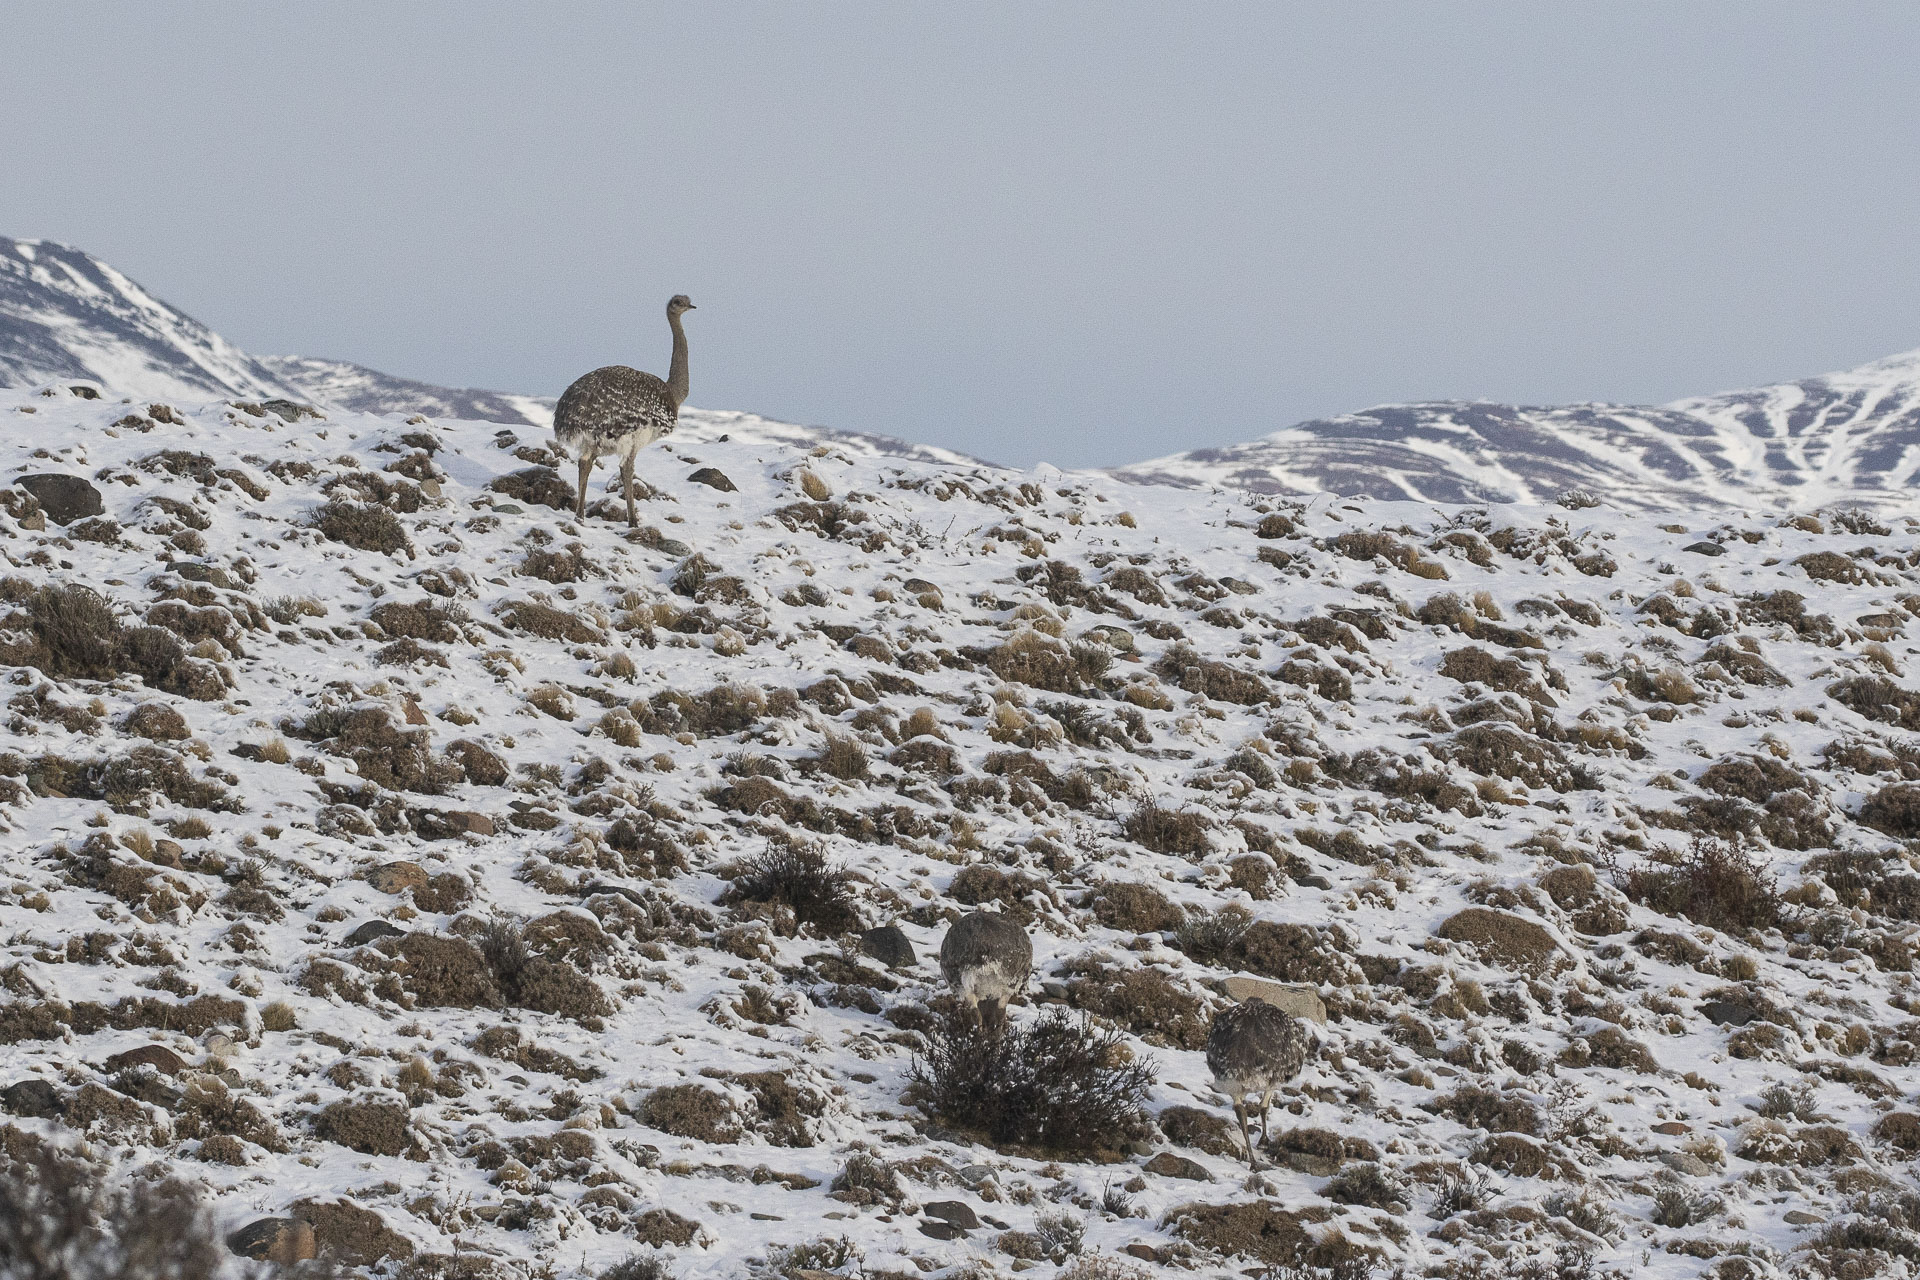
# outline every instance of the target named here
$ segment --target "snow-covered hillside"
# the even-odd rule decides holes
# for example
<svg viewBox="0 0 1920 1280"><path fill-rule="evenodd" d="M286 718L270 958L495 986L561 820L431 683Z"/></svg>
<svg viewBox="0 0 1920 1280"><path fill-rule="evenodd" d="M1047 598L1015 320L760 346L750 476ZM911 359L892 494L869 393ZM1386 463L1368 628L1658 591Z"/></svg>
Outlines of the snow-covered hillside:
<svg viewBox="0 0 1920 1280"><path fill-rule="evenodd" d="M1920 522L1846 515L1645 517L1607 510L1284 499L903 459L747 437L677 438L641 457L652 492L631 532L600 489L582 523L540 431L344 413L290 419L249 404L88 400L52 389L0 392L1 655L13 680L0 771L0 1149L85 1130L100 1160L166 1169L202 1187L222 1227L299 1218L355 1268L505 1276L588 1276L656 1245L671 1276L1126 1276L1133 1265L1213 1276L1392 1269L1433 1276L1907 1274L1920 1250L1911 1184L1920 1143L1913 940L1920 917ZM983 905L1027 924L1038 971L1011 1020L1024 1033L1058 1009L1123 1037L1100 1071L1150 1062L1144 1124L1117 1123L1090 1148L990 1140L912 1079L949 1037L935 955L950 920ZM1281 1101L1255 1173L1200 1053L1209 1019L1254 982L1317 1021L1318 1055ZM861 931L892 923L918 956L888 967Z"/></svg>
<svg viewBox="0 0 1920 1280"><path fill-rule="evenodd" d="M551 425L553 398L465 388L449 388L391 375L353 363L296 356L248 356L202 324L159 301L112 267L77 249L46 241L0 239L0 387L29 387L85 381L116 395L148 400L200 399L222 395L255 401L276 398L375 415L423 415L544 428ZM936 462L969 463L979 461L957 452L882 436L791 424L751 414L686 408L680 433L693 440L726 435L805 448L824 443L867 456L891 456Z"/></svg>
<svg viewBox="0 0 1920 1280"><path fill-rule="evenodd" d="M1837 502L1898 506L1913 504L1920 481L1920 350L1823 377L1648 407L1605 405L1526 407L1474 402L1442 402L1387 406L1294 426L1246 444L1194 451L1116 469L1116 474L1133 482L1235 487L1276 494L1332 493L1447 502L1544 503L1571 489L1582 489L1612 504L1649 510L1708 506L1794 508Z"/></svg>

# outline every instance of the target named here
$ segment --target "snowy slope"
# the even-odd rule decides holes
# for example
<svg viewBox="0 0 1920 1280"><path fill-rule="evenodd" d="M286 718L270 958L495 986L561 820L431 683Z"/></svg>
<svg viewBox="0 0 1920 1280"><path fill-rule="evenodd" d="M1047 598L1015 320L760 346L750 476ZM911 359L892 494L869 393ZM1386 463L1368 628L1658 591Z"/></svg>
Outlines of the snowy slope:
<svg viewBox="0 0 1920 1280"><path fill-rule="evenodd" d="M1115 474L1135 482L1230 486L1270 493L1330 493L1445 502L1482 501L1542 503L1576 487L1617 505L1650 510L1708 505L1790 507L1849 500L1878 504L1911 503L1920 473L1920 350L1823 377L1648 407L1593 405L1527 407L1475 402L1441 402L1388 406L1297 425L1246 444L1194 451L1116 469Z"/></svg>
<svg viewBox="0 0 1920 1280"><path fill-rule="evenodd" d="M196 321L160 302L110 266L79 250L45 241L0 239L0 388L87 380L115 395L144 400L195 400L218 395L245 399L286 398L369 414L456 419L548 428L554 399L485 390L448 388L394 376L353 363L296 356L251 357ZM880 436L786 423L746 413L686 409L680 432L695 440L727 435L806 447L826 443L861 454L944 462L978 461L956 452Z"/></svg>
<svg viewBox="0 0 1920 1280"><path fill-rule="evenodd" d="M1920 825L1920 521L1711 514L1661 524L1619 511L1263 498L718 437L650 448L640 531L603 503L576 524L562 476L494 423L407 423L342 411L296 422L199 400L155 418L52 390L1 393L0 476L62 471L97 485L104 515L50 526L17 489L0 489L0 645L12 680L0 788L0 1086L47 1081L65 1115L0 1114L0 1126L53 1138L85 1129L100 1159L166 1169L201 1187L223 1228L346 1198L366 1214L345 1235L435 1275L592 1276L653 1240L675 1276L1130 1275L1124 1249L1209 1278L1372 1259L1440 1276L1636 1275L1901 1274L1919 1244L1904 1200L1920 1145L1912 960ZM1038 962L1017 1027L1060 1005L1119 1028L1156 1073L1146 1104L1162 1125L1104 1164L996 1148L925 1113L906 1089L941 985L934 957L949 920L982 903L1027 918ZM1232 978L1252 973L1310 988L1327 1006L1316 1061L1282 1099L1258 1174L1217 1138L1232 1122L1197 1047ZM899 923L920 959L890 973L781 904L740 899L738 861L795 839L839 866L863 924ZM1686 920L1668 896L1618 888L1699 830L1730 833L1784 894L1746 925ZM173 630L187 651L153 688L110 649L111 679L59 674L39 587L91 582L123 623ZM517 920L561 981L509 1003L464 939ZM834 1177L863 1152L899 1179L894 1195L834 1195ZM179 1079L106 1060L153 1044L183 1060ZM1106 1269L1070 1271L1073 1232ZM932 1209L981 1223L951 1239ZM735 492L691 479L719 467Z"/></svg>
<svg viewBox="0 0 1920 1280"><path fill-rule="evenodd" d="M271 368L236 348L203 325L159 301L110 266L76 249L47 241L0 238L0 387L73 380L95 381L121 395L155 399L200 399L224 394L250 398L305 397Z"/></svg>

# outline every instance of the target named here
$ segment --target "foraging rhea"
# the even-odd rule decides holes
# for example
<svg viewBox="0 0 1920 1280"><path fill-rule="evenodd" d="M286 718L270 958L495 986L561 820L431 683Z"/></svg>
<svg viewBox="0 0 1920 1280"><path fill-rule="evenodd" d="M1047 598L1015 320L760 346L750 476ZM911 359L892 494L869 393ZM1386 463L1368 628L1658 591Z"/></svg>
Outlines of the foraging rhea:
<svg viewBox="0 0 1920 1280"><path fill-rule="evenodd" d="M1268 1139L1268 1114L1275 1089L1302 1071L1314 1042L1303 1022L1255 996L1222 1011L1213 1021L1206 1046L1206 1060L1218 1086L1230 1095L1247 1147L1250 1168L1256 1167L1245 1099L1248 1094L1259 1094L1262 1142Z"/></svg>
<svg viewBox="0 0 1920 1280"><path fill-rule="evenodd" d="M1032 968L1033 948L1024 930L1006 915L975 910L951 926L942 943L939 957L942 974L961 1000L973 1008L983 1029L996 1036L1005 1030L1007 1002L1024 989Z"/></svg>
<svg viewBox="0 0 1920 1280"><path fill-rule="evenodd" d="M580 473L575 515L584 520L588 482L594 461L604 454L619 454L628 524L637 527L634 487L635 454L639 449L672 431L689 390L688 347L680 315L695 308L686 295L675 295L666 306L672 337L671 361L667 380L621 365L601 367L575 380L562 394L554 413L554 430L558 444L577 459Z"/></svg>

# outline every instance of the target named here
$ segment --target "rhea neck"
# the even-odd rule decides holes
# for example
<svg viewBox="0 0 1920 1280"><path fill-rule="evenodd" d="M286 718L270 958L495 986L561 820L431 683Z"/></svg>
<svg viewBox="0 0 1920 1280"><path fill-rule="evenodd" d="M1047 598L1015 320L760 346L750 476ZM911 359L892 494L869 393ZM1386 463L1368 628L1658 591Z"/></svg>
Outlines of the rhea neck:
<svg viewBox="0 0 1920 1280"><path fill-rule="evenodd" d="M687 339L683 329L680 313L669 311L668 318L672 334L672 350L670 368L666 385L676 411L685 400L689 391L688 350Z"/></svg>

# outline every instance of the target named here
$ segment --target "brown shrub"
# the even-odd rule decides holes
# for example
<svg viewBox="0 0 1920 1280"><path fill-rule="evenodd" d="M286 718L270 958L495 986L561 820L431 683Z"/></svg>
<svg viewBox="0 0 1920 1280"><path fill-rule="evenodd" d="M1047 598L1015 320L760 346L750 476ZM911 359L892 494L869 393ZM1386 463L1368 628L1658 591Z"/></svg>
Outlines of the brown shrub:
<svg viewBox="0 0 1920 1280"><path fill-rule="evenodd" d="M1451 1116L1463 1125L1493 1133L1508 1132L1537 1136L1542 1130L1543 1117L1539 1107L1529 1098L1515 1092L1502 1092L1470 1085L1465 1085L1429 1104L1434 1110Z"/></svg>
<svg viewBox="0 0 1920 1280"><path fill-rule="evenodd" d="M1509 913L1483 907L1470 907L1449 918L1436 932L1439 937L1472 945L1484 960L1490 963L1540 976L1550 975L1564 955L1549 931L1537 923Z"/></svg>
<svg viewBox="0 0 1920 1280"><path fill-rule="evenodd" d="M399 1102L361 1102L342 1100L329 1105L314 1117L314 1129L316 1136L365 1154L391 1156L404 1155L414 1143L408 1108Z"/></svg>
<svg viewBox="0 0 1920 1280"><path fill-rule="evenodd" d="M1153 1044L1196 1051L1205 1047L1211 1022L1205 1001L1176 983L1165 971L1148 967L1117 969L1093 960L1074 966L1077 975L1068 982L1068 1000L1073 1006L1120 1024Z"/></svg>
<svg viewBox="0 0 1920 1280"><path fill-rule="evenodd" d="M1195 1148L1216 1156L1239 1159L1245 1154L1234 1124L1215 1112L1196 1107L1176 1105L1164 1109L1157 1118L1160 1129L1170 1142Z"/></svg>
<svg viewBox="0 0 1920 1280"><path fill-rule="evenodd" d="M1920 693L1906 688L1880 676L1863 675L1846 678L1826 687L1828 696L1866 719L1894 725L1906 729L1920 729Z"/></svg>
<svg viewBox="0 0 1920 1280"><path fill-rule="evenodd" d="M419 1004L427 1007L496 1008L501 1004L501 993L488 963L479 950L463 939L416 932L380 945L383 952L389 948L404 963L399 975L408 994Z"/></svg>
<svg viewBox="0 0 1920 1280"><path fill-rule="evenodd" d="M1797 557L1790 563L1800 568L1812 579L1840 583L1846 585L1861 585L1871 580L1859 562L1845 555L1831 551L1819 551Z"/></svg>
<svg viewBox="0 0 1920 1280"><path fill-rule="evenodd" d="M375 606L368 616L390 637L407 638L441 644L459 643L463 638L455 614L451 608L429 597L411 604L388 602Z"/></svg>
<svg viewBox="0 0 1920 1280"><path fill-rule="evenodd" d="M1892 1146L1906 1156L1920 1155L1920 1115L1911 1112L1895 1111L1884 1114L1875 1123L1871 1132L1874 1138Z"/></svg>
<svg viewBox="0 0 1920 1280"><path fill-rule="evenodd" d="M1005 914L1023 927L1031 922L1036 914L1032 899L1036 894L1051 903L1053 897L1044 883L1033 877L981 864L974 864L962 869L948 886L948 894L963 905L980 906L989 903L998 903Z"/></svg>
<svg viewBox="0 0 1920 1280"><path fill-rule="evenodd" d="M1155 852L1194 857L1205 853L1211 848L1206 835L1212 823L1202 812L1190 809L1175 810L1164 808L1150 798L1133 811L1123 823L1123 830L1129 839Z"/></svg>
<svg viewBox="0 0 1920 1280"><path fill-rule="evenodd" d="M1868 798L1861 810L1859 820L1864 824L1900 839L1920 838L1920 783L1898 783L1880 789Z"/></svg>
<svg viewBox="0 0 1920 1280"><path fill-rule="evenodd" d="M1329 1207L1313 1205L1289 1209L1274 1201L1263 1200L1222 1205L1187 1204L1167 1213L1167 1226L1178 1236L1199 1247L1222 1255L1249 1258L1273 1267L1310 1274L1358 1277L1367 1275L1382 1258L1379 1250L1358 1245L1341 1232L1325 1226L1334 1214Z"/></svg>
<svg viewBox="0 0 1920 1280"><path fill-rule="evenodd" d="M137 707L123 720L122 727L130 734L156 741L179 741L190 737L190 731L181 713L170 705L150 701Z"/></svg>
<svg viewBox="0 0 1920 1280"><path fill-rule="evenodd" d="M1630 899L1665 914L1680 916L1707 927L1724 930L1766 929L1782 921L1787 909L1773 876L1761 864L1731 843L1698 837L1682 852L1666 851L1619 877L1618 884Z"/></svg>
<svg viewBox="0 0 1920 1280"><path fill-rule="evenodd" d="M1087 903L1098 923L1105 927L1139 934L1171 931L1179 928L1185 919L1185 911L1157 890L1145 884L1127 882L1110 882L1096 887Z"/></svg>
<svg viewBox="0 0 1920 1280"><path fill-rule="evenodd" d="M370 1266L388 1259L408 1260L416 1252L412 1242L388 1226L380 1214L346 1199L328 1200L305 1198L289 1206L288 1214L312 1227L320 1256L343 1265L357 1267Z"/></svg>
<svg viewBox="0 0 1920 1280"><path fill-rule="evenodd" d="M1461 765L1476 774L1564 792L1575 787L1575 778L1558 746L1506 724L1480 723L1461 730L1456 736L1428 747L1440 759Z"/></svg>
<svg viewBox="0 0 1920 1280"><path fill-rule="evenodd" d="M1283 683L1313 690L1321 697L1330 701L1344 702L1352 700L1352 682L1345 672L1331 665L1303 659L1290 659L1275 671L1275 678Z"/></svg>
<svg viewBox="0 0 1920 1280"><path fill-rule="evenodd" d="M363 551L387 554L403 551L412 554L412 546L404 527L392 511L384 506L335 499L324 504L314 513L313 524L326 538Z"/></svg>
<svg viewBox="0 0 1920 1280"><path fill-rule="evenodd" d="M1439 675L1464 683L1476 683L1500 691L1517 693L1536 703L1549 706L1555 705L1541 683L1539 669L1518 659L1500 658L1483 649L1470 647L1449 652L1444 655Z"/></svg>
<svg viewBox="0 0 1920 1280"><path fill-rule="evenodd" d="M1245 705L1253 705L1274 701L1274 695L1267 683L1257 674L1202 657L1190 647L1179 645L1168 651L1152 668L1157 675L1187 692L1222 701Z"/></svg>
<svg viewBox="0 0 1920 1280"><path fill-rule="evenodd" d="M557 585L579 582L593 570L585 558L583 547L576 544L563 550L554 550L542 547L530 548L518 566L518 573Z"/></svg>
<svg viewBox="0 0 1920 1280"><path fill-rule="evenodd" d="M1702 663L1716 663L1745 684L1762 687L1785 687L1790 683L1786 677L1757 654L1735 645L1717 644L1710 647L1701 658Z"/></svg>
<svg viewBox="0 0 1920 1280"><path fill-rule="evenodd" d="M849 889L850 877L845 870L831 864L818 846L785 840L772 840L765 851L742 861L734 872L733 884L722 901L763 903L788 908L798 924L812 926L823 935L832 936L858 929L862 923L856 902Z"/></svg>
<svg viewBox="0 0 1920 1280"><path fill-rule="evenodd" d="M667 735L691 733L698 737L732 736L753 727L768 710L768 700L759 690L747 686L728 684L716 686L700 694L665 691L654 696L643 710L635 708L641 727L646 732Z"/></svg>
<svg viewBox="0 0 1920 1280"><path fill-rule="evenodd" d="M1258 920L1245 928L1229 954L1251 972L1283 982L1344 985L1354 974L1351 958L1354 944L1345 930L1338 925L1316 926Z"/></svg>
<svg viewBox="0 0 1920 1280"><path fill-rule="evenodd" d="M1815 790L1806 777L1785 763L1768 756L1742 756L1719 761L1703 772L1696 781L1702 789L1762 804L1778 792L1790 790L1810 791Z"/></svg>
<svg viewBox="0 0 1920 1280"><path fill-rule="evenodd" d="M667 1247L683 1248L692 1244L701 1233L702 1227L698 1222L663 1208L655 1208L638 1215L633 1222L633 1230L637 1240L656 1249ZM645 1273L636 1270L630 1280L649 1280ZM663 1280L666 1274L663 1270L658 1276Z"/></svg>
<svg viewBox="0 0 1920 1280"><path fill-rule="evenodd" d="M395 724L385 707L366 706L345 708L327 708L314 712L301 724L282 723L284 731L307 740L323 743L329 753L352 760L360 777L377 786L426 794L440 794L463 779L459 766L432 753L430 732L425 729L407 729Z"/></svg>
<svg viewBox="0 0 1920 1280"><path fill-rule="evenodd" d="M682 1084L657 1089L648 1095L641 1106L640 1119L648 1126L673 1135L704 1142L729 1143L738 1141L745 1132L730 1098L718 1091L698 1084Z"/></svg>
<svg viewBox="0 0 1920 1280"><path fill-rule="evenodd" d="M1339 535L1332 540L1331 548L1342 556L1362 561L1383 559L1398 568L1424 578L1445 580L1449 576L1444 566L1423 559L1416 548L1401 542L1389 534L1376 530L1353 530Z"/></svg>
<svg viewBox="0 0 1920 1280"><path fill-rule="evenodd" d="M488 484L488 489L517 502L543 506L565 512L574 510L576 499L575 489L553 467L535 466L498 477Z"/></svg>
<svg viewBox="0 0 1920 1280"><path fill-rule="evenodd" d="M1072 654L1065 645L1039 632L1028 630L985 652L980 658L1000 680L1056 693L1076 693L1082 686L1080 670Z"/></svg>
<svg viewBox="0 0 1920 1280"><path fill-rule="evenodd" d="M1148 1131L1143 1105L1154 1081L1155 1065L1131 1056L1119 1031L1098 1032L1054 1009L1035 1023L993 1035L971 1018L952 1017L933 1027L925 1054L913 1066L911 1096L928 1113L961 1130L976 1133L997 1146L1062 1157L1087 1158L1107 1153Z"/></svg>
<svg viewBox="0 0 1920 1280"><path fill-rule="evenodd" d="M544 639L561 640L575 644L604 644L606 637L597 625L571 612L529 600L515 600L502 605L497 612L509 627Z"/></svg>
<svg viewBox="0 0 1920 1280"><path fill-rule="evenodd" d="M1516 1134L1499 1134L1486 1139L1469 1157L1470 1162L1521 1177L1540 1177L1549 1173L1552 1166L1545 1149L1529 1139Z"/></svg>
<svg viewBox="0 0 1920 1280"><path fill-rule="evenodd" d="M497 787L506 785L510 776L508 766L502 758L480 743L469 739L457 740L446 748L445 755L459 767L468 782L477 785Z"/></svg>

